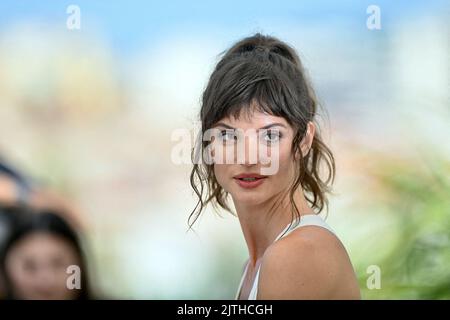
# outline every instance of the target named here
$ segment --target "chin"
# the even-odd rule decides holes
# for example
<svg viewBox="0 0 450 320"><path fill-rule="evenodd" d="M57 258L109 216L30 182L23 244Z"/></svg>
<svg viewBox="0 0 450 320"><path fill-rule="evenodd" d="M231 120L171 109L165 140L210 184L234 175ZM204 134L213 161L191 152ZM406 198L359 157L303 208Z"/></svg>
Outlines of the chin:
<svg viewBox="0 0 450 320"><path fill-rule="evenodd" d="M246 205L258 205L264 202L268 198L264 196L264 192L262 192L258 190L248 190L242 189L240 190L235 190L232 194L232 196L233 200Z"/></svg>

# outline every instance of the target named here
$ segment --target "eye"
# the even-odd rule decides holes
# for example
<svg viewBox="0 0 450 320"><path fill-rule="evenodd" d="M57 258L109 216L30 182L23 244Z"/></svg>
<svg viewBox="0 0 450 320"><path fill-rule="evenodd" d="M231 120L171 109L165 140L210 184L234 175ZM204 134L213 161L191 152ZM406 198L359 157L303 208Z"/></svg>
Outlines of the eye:
<svg viewBox="0 0 450 320"><path fill-rule="evenodd" d="M236 134L233 130L227 129L229 130L221 130L220 135L220 139L225 143L233 142L237 139Z"/></svg>
<svg viewBox="0 0 450 320"><path fill-rule="evenodd" d="M27 259L23 261L23 267L25 271L32 273L32 272L36 272L38 267L35 261L31 259Z"/></svg>
<svg viewBox="0 0 450 320"><path fill-rule="evenodd" d="M65 265L66 265L63 258L61 257L55 257L51 260L51 264L52 268L56 270L65 269Z"/></svg>
<svg viewBox="0 0 450 320"><path fill-rule="evenodd" d="M281 137L281 133L277 130L273 130L267 130L263 132L263 141L265 141L267 143L275 143L279 141Z"/></svg>

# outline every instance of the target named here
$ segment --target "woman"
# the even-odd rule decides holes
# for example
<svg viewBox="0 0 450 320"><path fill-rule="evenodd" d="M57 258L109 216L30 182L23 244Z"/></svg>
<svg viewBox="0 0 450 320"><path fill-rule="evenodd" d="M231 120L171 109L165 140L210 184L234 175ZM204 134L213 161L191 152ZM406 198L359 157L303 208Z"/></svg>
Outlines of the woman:
<svg viewBox="0 0 450 320"><path fill-rule="evenodd" d="M213 71L203 95L200 116L203 133L209 132L194 152L194 165L191 175L191 184L198 197L198 204L189 218L191 227L208 202L231 211L228 201L229 194L234 205L248 249L249 257L237 293L236 299L360 299L360 292L353 268L343 245L322 218L318 215L327 205L327 193L334 178L335 168L333 155L321 139L316 123L317 103L298 56L292 47L273 37L256 34L237 43L226 52ZM326 175L319 173L319 166L326 169ZM241 155L235 150L245 150Z"/></svg>
<svg viewBox="0 0 450 320"><path fill-rule="evenodd" d="M68 223L57 213L48 211L32 212L25 207L16 207L14 214L16 221L12 230L0 251L0 273L5 285L7 299L57 300L78 299L89 299L88 279L84 256L78 236Z"/></svg>

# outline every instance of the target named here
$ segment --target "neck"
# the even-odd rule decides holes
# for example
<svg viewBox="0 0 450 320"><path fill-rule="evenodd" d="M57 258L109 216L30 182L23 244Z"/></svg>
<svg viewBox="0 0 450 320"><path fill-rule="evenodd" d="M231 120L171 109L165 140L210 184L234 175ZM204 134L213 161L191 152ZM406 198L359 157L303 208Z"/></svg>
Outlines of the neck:
<svg viewBox="0 0 450 320"><path fill-rule="evenodd" d="M248 204L233 200L247 246L249 253L249 264L254 267L264 254L266 250L275 240L278 235L288 226L292 219L294 213L288 195L280 200L280 195L259 204ZM294 197L294 201L301 215L312 214L313 210L309 206L302 191L298 190Z"/></svg>

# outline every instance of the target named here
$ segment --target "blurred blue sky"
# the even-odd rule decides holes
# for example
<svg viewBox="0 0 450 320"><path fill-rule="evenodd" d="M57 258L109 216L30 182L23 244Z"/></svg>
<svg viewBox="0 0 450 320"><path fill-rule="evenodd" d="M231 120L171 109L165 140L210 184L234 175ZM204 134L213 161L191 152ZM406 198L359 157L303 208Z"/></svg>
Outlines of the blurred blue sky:
<svg viewBox="0 0 450 320"><path fill-rule="evenodd" d="M101 32L116 50L122 53L131 53L139 48L144 43L158 41L167 34L184 33L207 34L220 37L238 37L257 31L271 33L277 24L300 25L298 26L318 24L332 28L342 24L359 24L365 27L366 9L371 3L380 6L382 15L383 29L389 28L389 21L403 19L413 21L416 14L423 16L441 14L448 9L447 1L442 0L424 1L333 1L329 0L313 1L225 1L218 2L206 1L170 1L152 2L140 0L115 1L97 0L60 1L38 1L17 0L0 2L0 29L11 24L26 22L53 24L64 29L67 16L66 9L69 4L76 4L81 8L82 30L87 31ZM361 32L368 31L361 27Z"/></svg>

